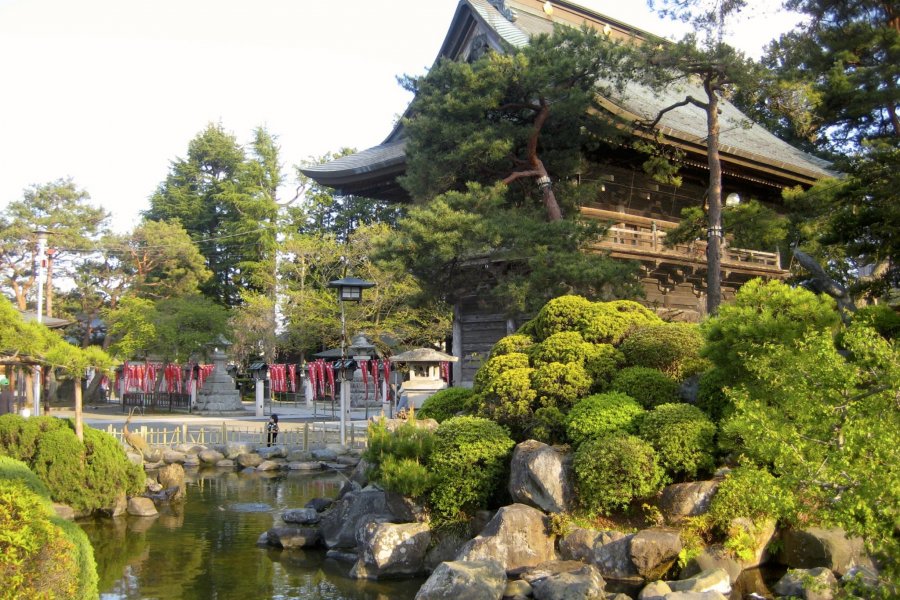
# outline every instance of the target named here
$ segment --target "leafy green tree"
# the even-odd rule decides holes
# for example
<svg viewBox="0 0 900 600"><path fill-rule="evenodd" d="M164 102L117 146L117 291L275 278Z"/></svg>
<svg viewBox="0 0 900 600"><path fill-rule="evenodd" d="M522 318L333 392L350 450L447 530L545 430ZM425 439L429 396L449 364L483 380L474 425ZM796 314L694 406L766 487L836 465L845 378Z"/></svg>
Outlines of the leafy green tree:
<svg viewBox="0 0 900 600"><path fill-rule="evenodd" d="M450 332L450 310L439 301L419 300L421 293L419 283L404 270L401 262L376 256L376 249L394 234L386 223L358 226L344 244L332 235L291 234L284 241L285 257L281 264L282 280L287 301L283 309L288 325L289 345L303 353L340 345L340 307L333 288L328 287L329 282L350 275L375 283L374 287L365 292L364 300L359 303L344 303L348 336L363 330L376 341L389 337L402 344L414 346L432 346L444 340Z"/></svg>
<svg viewBox="0 0 900 600"><path fill-rule="evenodd" d="M402 205L353 195L338 195L334 189L321 186L300 171L300 167L296 167L296 177L298 182L297 197L302 197L302 202L296 206L292 205L287 210L287 226L303 234L332 234L338 241L345 242L358 227L369 224L380 223L395 224L404 211ZM300 165L305 166L323 164L354 153L354 149L344 148L336 152L331 152L319 157L311 158Z"/></svg>
<svg viewBox="0 0 900 600"><path fill-rule="evenodd" d="M627 265L611 266L603 256L583 252L603 231L574 221L575 208L592 190L570 184L567 179L582 171L587 154L612 144L622 136L611 121L593 110L600 80L613 81L624 59L621 47L591 29L560 28L551 36L535 36L527 46L500 54L491 52L472 62L441 61L424 76L405 78L404 83L416 96L404 125L408 134L407 171L401 182L419 204L402 220L387 253L404 261L431 296L451 301L459 295L493 289L495 301L511 312L537 307L549 298L573 290L605 298L634 294L633 273ZM476 276L471 266L482 267L485 277Z"/></svg>
<svg viewBox="0 0 900 600"><path fill-rule="evenodd" d="M0 220L0 285L12 292L19 310L26 310L29 293L36 282L34 262L37 245L36 230L43 229L52 233L47 267L46 314L53 316L53 278L57 269L72 275L74 268L71 261L77 254L91 249L106 228L109 214L104 210L89 204L90 196L85 190L79 189L72 179L61 179L44 184L32 186L24 191L23 199L9 203Z"/></svg>
<svg viewBox="0 0 900 600"><path fill-rule="evenodd" d="M739 99L752 114L791 139L804 140L808 149L814 150L835 161L835 169L847 175L842 179L823 182L807 192L791 191L786 199L795 214L791 241L799 250L822 266L805 265L812 275L809 282L830 293L845 287L848 296L879 295L900 284L900 260L896 232L900 224L896 196L900 150L900 116L897 105L900 69L900 13L895 3L875 0L785 0L785 6L807 15L809 20L770 45L762 64L768 69L758 78L762 85L748 87Z"/></svg>
<svg viewBox="0 0 900 600"><path fill-rule="evenodd" d="M233 332L231 341L233 345L230 349L231 356L240 364L248 364L252 358L261 357L268 363L274 362L276 353L276 309L274 300L268 295L250 292L245 292L242 297L243 303L231 310L229 320L229 329Z"/></svg>
<svg viewBox="0 0 900 600"><path fill-rule="evenodd" d="M749 375L727 393L736 410L723 426L726 432L741 439L743 454L758 466L770 465L786 489L792 489L806 517L837 524L864 538L879 554L895 577L900 573L898 540L895 533L900 503L900 412L897 408L897 391L900 387L900 355L896 347L863 324L854 324L845 332L839 349L828 331L813 331L790 344L769 344L744 366Z"/></svg>
<svg viewBox="0 0 900 600"><path fill-rule="evenodd" d="M219 125L210 125L189 143L187 157L173 161L170 172L151 197L145 217L153 221L178 221L198 245L213 276L200 286L204 294L225 306L235 306L241 303L240 290L249 290L269 294L274 290L277 210L276 191L281 179L278 151L274 138L262 128L256 130L248 153L236 140Z"/></svg>

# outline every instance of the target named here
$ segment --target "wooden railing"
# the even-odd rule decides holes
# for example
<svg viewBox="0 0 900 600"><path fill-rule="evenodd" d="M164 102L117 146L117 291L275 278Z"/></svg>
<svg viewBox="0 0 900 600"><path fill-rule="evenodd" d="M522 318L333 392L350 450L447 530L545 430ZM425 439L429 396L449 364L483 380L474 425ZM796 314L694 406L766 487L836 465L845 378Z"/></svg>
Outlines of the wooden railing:
<svg viewBox="0 0 900 600"><path fill-rule="evenodd" d="M702 240L681 244L676 244L670 247L665 245L666 232L677 227L677 223L614 211L589 208L583 208L582 212L588 217L612 222L604 239L595 246L622 256L637 258L644 256L661 259L677 259L702 263L706 262L706 242ZM782 271L780 256L777 252L767 252L728 247L726 239L726 245L723 249L722 262L726 266Z"/></svg>
<svg viewBox="0 0 900 600"><path fill-rule="evenodd" d="M197 444L207 446L231 443L247 443L265 446L267 442L266 424L242 426L230 425L223 421L221 425L191 425L185 424L162 427L150 427L143 425L131 428L133 432L141 435L151 447L171 447L182 444ZM340 442L339 422L311 422L292 425L282 423L276 441L279 446L301 447L305 450L315 445L336 444ZM366 443L367 423L348 422L347 435L350 447L364 447ZM125 446L125 442L121 428L110 424L105 431L115 437Z"/></svg>

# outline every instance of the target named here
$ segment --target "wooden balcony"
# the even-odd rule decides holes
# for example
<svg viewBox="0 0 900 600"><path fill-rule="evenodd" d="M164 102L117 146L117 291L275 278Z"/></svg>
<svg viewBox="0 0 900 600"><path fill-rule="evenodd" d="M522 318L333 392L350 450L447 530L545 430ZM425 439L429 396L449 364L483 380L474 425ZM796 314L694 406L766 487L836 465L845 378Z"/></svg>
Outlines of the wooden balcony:
<svg viewBox="0 0 900 600"><path fill-rule="evenodd" d="M693 270L706 269L706 242L700 240L668 247L664 244L666 232L677 227L678 223L610 210L584 207L580 210L584 216L611 223L605 238L593 247L609 252L614 257L639 261L652 268L669 267L687 267ZM781 266L780 255L776 252L767 252L729 247L727 238L722 257L722 268L727 276L729 271L748 277L782 277L788 274Z"/></svg>

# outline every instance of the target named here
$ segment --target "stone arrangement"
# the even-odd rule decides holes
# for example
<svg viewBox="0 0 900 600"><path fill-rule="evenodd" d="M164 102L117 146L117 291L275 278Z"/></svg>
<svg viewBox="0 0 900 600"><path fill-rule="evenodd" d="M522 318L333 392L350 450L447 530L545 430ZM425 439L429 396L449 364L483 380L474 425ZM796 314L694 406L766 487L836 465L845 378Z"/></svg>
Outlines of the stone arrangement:
<svg viewBox="0 0 900 600"><path fill-rule="evenodd" d="M437 532L431 529L425 509L411 500L367 482L365 460L337 445L307 450L233 443L223 447L185 446L155 454L159 461L143 464L156 475L143 498L133 498L120 508L132 515L154 515L153 503L177 498L183 490L184 466L212 466L255 471L340 469L349 471L347 481L336 499L318 498L274 516L273 526L258 537L257 545L284 549L325 548L329 557L352 563L351 577L374 580L430 574L415 598L419 600L451 598L506 600L552 600L601 598L605 600L714 600L745 597L744 590L767 590L769 597L796 597L811 600L830 600L846 580L853 579L856 586L876 586L879 578L859 539L850 538L838 529L807 528L782 532L777 556L765 551L775 536L774 524L753 527L758 548L751 558L740 561L718 546L709 548L679 570L678 561L683 548L677 525L681 519L705 513L719 483L715 480L670 485L662 493L658 507L667 526L657 526L630 533L573 527L552 535L550 515L573 508L569 451L532 440L518 444L513 453L508 492L514 502L493 512L481 511L469 524L468 531ZM788 567L787 574L769 590L753 567L775 560ZM625 586L631 594L610 591ZM131 454L132 460L144 462L142 456Z"/></svg>

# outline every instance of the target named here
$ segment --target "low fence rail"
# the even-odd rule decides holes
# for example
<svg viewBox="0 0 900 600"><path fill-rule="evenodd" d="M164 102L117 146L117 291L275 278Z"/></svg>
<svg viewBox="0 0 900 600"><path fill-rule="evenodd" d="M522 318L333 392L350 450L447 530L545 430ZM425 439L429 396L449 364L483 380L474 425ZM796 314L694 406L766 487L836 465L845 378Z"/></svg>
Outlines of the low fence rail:
<svg viewBox="0 0 900 600"><path fill-rule="evenodd" d="M182 444L197 444L207 446L231 443L245 443L263 445L267 444L267 434L264 424L257 426L234 426L224 422L220 425L191 425L185 424L162 427L134 426L129 430L142 436L150 446L163 447L171 447ZM311 422L287 426L282 424L276 440L278 446L301 447L305 450L318 445L340 443L340 424L336 422ZM349 447L365 447L366 443L367 424L359 422L350 422L347 426L347 439ZM127 445L121 428L110 424L105 431L118 439L123 445Z"/></svg>

